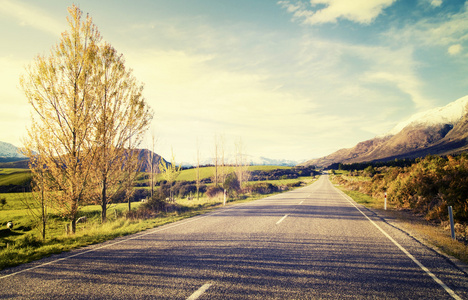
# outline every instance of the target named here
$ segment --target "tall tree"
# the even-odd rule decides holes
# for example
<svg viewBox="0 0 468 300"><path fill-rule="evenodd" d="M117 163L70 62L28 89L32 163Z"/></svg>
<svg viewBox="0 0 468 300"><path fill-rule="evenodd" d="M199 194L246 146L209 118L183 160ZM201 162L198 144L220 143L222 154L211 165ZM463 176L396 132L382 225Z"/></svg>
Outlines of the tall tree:
<svg viewBox="0 0 468 300"><path fill-rule="evenodd" d="M68 9L70 16L67 18L70 30L63 33L59 42L52 50L49 57L38 56L33 64L28 67L26 75L21 78L20 83L30 103L35 111L31 127L28 132L30 142L25 145L26 150L30 156L37 157L37 161L47 166L48 175L44 177L45 185L53 190L61 190L54 199L56 209L71 221L71 230L75 233L77 215L81 204L87 191L91 169L91 162L94 158L96 148L91 145L93 130L90 125L94 122L98 107L94 102L94 63L101 37L96 27L89 16L83 19L81 10L77 6L73 6ZM40 167L32 164L32 168Z"/></svg>
<svg viewBox="0 0 468 300"><path fill-rule="evenodd" d="M153 133L151 137L151 142L152 140L151 146L147 154L147 164L148 170L150 174L150 199L153 199L154 194L155 178L155 174L157 173L157 169L155 163L155 149L156 139L154 133Z"/></svg>
<svg viewBox="0 0 468 300"><path fill-rule="evenodd" d="M105 43L99 47L95 60L95 74L94 81L96 89L95 94L96 98L95 102L98 106L95 124L96 155L93 165L93 172L98 192L95 197L95 201L101 206L101 220L105 223L107 208L113 198L125 191L129 179L137 170L128 168L135 165L133 160L139 158L132 153L142 140L152 118L152 114L142 95L143 86L136 81L131 70L126 69L123 57L110 45Z"/></svg>
<svg viewBox="0 0 468 300"><path fill-rule="evenodd" d="M197 161L196 178L196 182L197 196L197 200L199 200L200 183L200 148L199 141L197 138Z"/></svg>
<svg viewBox="0 0 468 300"><path fill-rule="evenodd" d="M242 189L242 185L244 181L245 182L249 180L250 172L249 174L248 168L248 164L244 151L244 146L241 138L239 138L235 143L235 166L236 164L235 173L236 173L240 188Z"/></svg>
<svg viewBox="0 0 468 300"><path fill-rule="evenodd" d="M166 180L170 187L170 193L169 197L172 202L176 199L174 199L173 190L173 184L180 172L182 166L180 164L177 168L175 158L173 151L171 149L171 161L172 162L168 163L161 159L160 162L160 170L162 174L162 177Z"/></svg>
<svg viewBox="0 0 468 300"><path fill-rule="evenodd" d="M45 166L44 190L60 191L54 201L55 206L67 218L71 221L72 233L76 231L76 220L80 206L86 201L93 200L102 206L102 222L106 221L107 208L111 200L118 194L132 195L131 183L135 178L138 165L138 156L135 150L141 141L152 117L152 113L142 96L143 86L136 81L131 71L126 68L124 59L109 43L101 43L101 36L89 16L83 18L81 10L74 5L68 9L70 15L67 19L70 26L69 31L64 32L59 42L52 50L49 57L38 56L21 80L21 85L35 112L26 145L26 151L35 163L30 165L33 170Z"/></svg>
<svg viewBox="0 0 468 300"><path fill-rule="evenodd" d="M218 174L219 156L219 144L218 137L219 136L215 135L214 140L214 158L213 160L215 169L214 167L215 174L214 172L214 185L215 187L218 186Z"/></svg>

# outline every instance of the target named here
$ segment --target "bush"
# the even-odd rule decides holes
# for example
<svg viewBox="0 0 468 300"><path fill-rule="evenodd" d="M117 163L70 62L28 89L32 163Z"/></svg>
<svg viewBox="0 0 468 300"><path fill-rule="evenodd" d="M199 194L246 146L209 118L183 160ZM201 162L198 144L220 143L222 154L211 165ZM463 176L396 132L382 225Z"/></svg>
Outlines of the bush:
<svg viewBox="0 0 468 300"><path fill-rule="evenodd" d="M248 192L252 193L253 194L269 194L280 191L279 190L279 188L277 186L270 183L264 182L257 182L253 184L252 184L247 187Z"/></svg>
<svg viewBox="0 0 468 300"><path fill-rule="evenodd" d="M207 196L211 198L218 196L219 194L223 194L224 193L224 189L222 187L218 186L211 186L207 189L206 194Z"/></svg>
<svg viewBox="0 0 468 300"><path fill-rule="evenodd" d="M468 223L468 155L463 155L456 157L449 157L427 156L426 158L417 160L413 165L405 167L382 167L373 170L374 175L371 180L363 181L356 180L351 177L341 176L339 182L350 189L359 191L377 198L383 198L384 193L388 192L388 200L397 207L410 209L415 212L422 214L429 220L443 221L448 219L447 206L453 207L455 221L464 223ZM370 168L363 171L361 175L369 175Z"/></svg>
<svg viewBox="0 0 468 300"><path fill-rule="evenodd" d="M240 191L241 189L239 181L237 176L236 173L231 173L227 175L225 180L223 184L224 189L228 191L229 195L232 196L237 195Z"/></svg>
<svg viewBox="0 0 468 300"><path fill-rule="evenodd" d="M156 189L158 190L155 190L152 198L147 199L147 201L142 205L140 207L142 211L149 210L149 211L158 212L165 210L167 204L165 199L167 198L165 193L160 189Z"/></svg>

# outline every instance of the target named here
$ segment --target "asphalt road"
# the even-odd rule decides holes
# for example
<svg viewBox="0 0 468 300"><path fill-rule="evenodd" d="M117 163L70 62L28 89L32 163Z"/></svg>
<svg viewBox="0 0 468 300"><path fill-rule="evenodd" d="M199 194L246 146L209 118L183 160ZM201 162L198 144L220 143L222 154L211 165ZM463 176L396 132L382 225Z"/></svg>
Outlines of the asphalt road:
<svg viewBox="0 0 468 300"><path fill-rule="evenodd" d="M322 176L317 182L310 186L245 204L219 209L214 212L109 242L66 253L0 272L0 298L43 299L170 299L252 299L468 299L468 276L457 268L448 260L382 220L370 211L352 202L342 193L333 187L326 176Z"/></svg>

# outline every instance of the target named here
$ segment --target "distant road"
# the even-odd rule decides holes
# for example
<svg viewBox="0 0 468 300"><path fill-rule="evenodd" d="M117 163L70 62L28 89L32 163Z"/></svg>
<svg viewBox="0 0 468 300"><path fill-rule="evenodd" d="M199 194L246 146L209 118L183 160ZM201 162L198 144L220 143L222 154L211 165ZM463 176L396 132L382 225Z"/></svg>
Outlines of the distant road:
<svg viewBox="0 0 468 300"><path fill-rule="evenodd" d="M445 258L417 242L406 234L384 222L365 208L357 206L331 184L327 176L322 176L317 182L310 186L241 205L234 206L127 237L63 254L0 272L0 298L45 299L277 299L468 299L468 277Z"/></svg>

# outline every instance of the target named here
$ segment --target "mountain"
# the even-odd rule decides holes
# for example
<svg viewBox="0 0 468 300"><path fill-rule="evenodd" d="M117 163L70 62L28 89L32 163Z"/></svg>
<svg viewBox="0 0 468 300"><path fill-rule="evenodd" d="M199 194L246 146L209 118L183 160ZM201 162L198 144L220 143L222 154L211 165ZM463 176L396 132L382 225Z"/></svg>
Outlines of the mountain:
<svg viewBox="0 0 468 300"><path fill-rule="evenodd" d="M146 149L137 149L138 153L139 161L141 162L140 171L143 172L150 172L151 170L150 166L151 162L149 158L152 152L150 150ZM159 168L161 161L162 160L166 165L169 164L163 157L153 152L153 165L155 169L155 173L159 173Z"/></svg>
<svg viewBox="0 0 468 300"><path fill-rule="evenodd" d="M0 142L0 163L2 168L27 168L28 158L23 155L20 153L19 148L18 148L11 144L10 143Z"/></svg>
<svg viewBox="0 0 468 300"><path fill-rule="evenodd" d="M430 154L435 155L440 155L457 154L468 150L468 95L442 107L433 109L420 113L415 114L405 121L400 123L387 133L366 141L362 142L351 148L339 150L325 157L310 160L302 164L306 166L313 165L320 167L326 167L334 163L354 163L376 161L385 161L397 159L423 157Z"/></svg>
<svg viewBox="0 0 468 300"><path fill-rule="evenodd" d="M274 159L258 156L244 155L245 164L250 165L260 165L283 166L295 166L301 162L291 160L281 159ZM236 160L234 156L225 157L224 162L227 165L236 165ZM200 165L214 165L214 158L208 158L200 162ZM181 165L185 167L193 167L197 165L187 162L183 162ZM219 164L221 164L221 159L219 158Z"/></svg>
<svg viewBox="0 0 468 300"><path fill-rule="evenodd" d="M20 153L19 148L9 143L1 142L0 143L0 158L16 158L23 159L26 157Z"/></svg>

